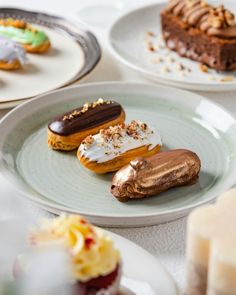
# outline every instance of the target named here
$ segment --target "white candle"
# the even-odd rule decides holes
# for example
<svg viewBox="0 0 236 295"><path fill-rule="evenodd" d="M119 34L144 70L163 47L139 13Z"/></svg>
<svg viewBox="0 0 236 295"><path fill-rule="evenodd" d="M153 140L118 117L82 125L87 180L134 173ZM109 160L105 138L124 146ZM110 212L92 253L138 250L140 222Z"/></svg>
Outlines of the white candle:
<svg viewBox="0 0 236 295"><path fill-rule="evenodd" d="M236 239L231 236L225 236L218 239L213 240L211 247L211 252L209 262L208 276L208 280L207 295L236 295Z"/></svg>
<svg viewBox="0 0 236 295"><path fill-rule="evenodd" d="M236 188L225 193L220 197L215 205L208 205L195 209L190 215L188 220L187 237L187 295L206 295L208 282L211 282L211 288L208 292L208 295L227 295L236 294L236 277L234 277L235 281L235 286L234 290L228 289L227 293L213 293L213 287L219 272L221 279L224 275L222 269L227 269L219 263L220 251L217 245L223 243L226 238L228 242L222 246L225 249L230 249L230 239L233 245L232 251L228 251L228 261L232 255L232 259L236 258L233 249L236 251L236 243L232 242L236 240L236 232L235 228L236 224ZM208 275L210 256L211 258L211 279L208 279ZM229 287L229 271L225 272L225 280ZM218 244L213 246L212 243L217 240ZM218 273L214 273L214 266L218 272ZM214 254L210 253L214 248ZM234 271L232 271L230 277L233 275Z"/></svg>
<svg viewBox="0 0 236 295"><path fill-rule="evenodd" d="M217 211L215 206L210 205L195 209L190 215L188 220L187 237L187 295L202 295L206 294L207 282L207 276L210 247L211 238L215 236L218 230L218 226L215 220L217 220Z"/></svg>
<svg viewBox="0 0 236 295"><path fill-rule="evenodd" d="M217 200L217 204L219 207L223 207L232 210L232 207L236 208L236 188L234 188L222 194Z"/></svg>

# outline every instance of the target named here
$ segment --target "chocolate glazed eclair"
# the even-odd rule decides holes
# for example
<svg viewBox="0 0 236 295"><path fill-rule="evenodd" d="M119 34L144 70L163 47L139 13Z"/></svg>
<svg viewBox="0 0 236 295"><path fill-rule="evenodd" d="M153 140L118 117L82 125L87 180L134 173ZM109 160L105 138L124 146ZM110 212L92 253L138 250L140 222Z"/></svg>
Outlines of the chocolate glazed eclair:
<svg viewBox="0 0 236 295"><path fill-rule="evenodd" d="M156 195L171 188L175 187L195 184L197 181L201 166L200 158L194 153L188 150L180 149L172 150L166 152L162 152L148 158L138 158L132 161L117 172L113 178L111 188L111 193L120 201L127 201L131 199L138 199Z"/></svg>
<svg viewBox="0 0 236 295"><path fill-rule="evenodd" d="M63 150L68 151L76 149L87 136L92 135L97 133L101 130L118 124L122 124L125 120L125 112L120 104L116 102L108 100L104 100L100 98L96 101L91 103L85 103L82 107L75 109L71 111L58 116L51 121L48 126L48 146L55 150Z"/></svg>

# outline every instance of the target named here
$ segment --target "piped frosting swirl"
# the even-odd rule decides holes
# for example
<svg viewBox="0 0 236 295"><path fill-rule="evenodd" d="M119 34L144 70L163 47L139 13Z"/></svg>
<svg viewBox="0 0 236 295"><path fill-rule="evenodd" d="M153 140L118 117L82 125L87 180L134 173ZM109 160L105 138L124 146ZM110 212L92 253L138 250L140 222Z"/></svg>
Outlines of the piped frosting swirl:
<svg viewBox="0 0 236 295"><path fill-rule="evenodd" d="M209 35L215 36L227 39L236 38L236 29L235 16L229 10L225 9L223 5L216 7L209 4L202 0L170 0L165 11L169 12L178 17L188 26L197 28Z"/></svg>
<svg viewBox="0 0 236 295"><path fill-rule="evenodd" d="M105 276L114 271L120 263L120 255L118 250L114 247L112 239L102 230L90 224L79 215L61 215L61 216L50 220L46 220L41 224L40 229L32 232L30 236L30 244L35 247L38 246L49 246L57 241L63 243L70 254L72 261L72 275L75 280L82 282L86 282L100 276Z"/></svg>

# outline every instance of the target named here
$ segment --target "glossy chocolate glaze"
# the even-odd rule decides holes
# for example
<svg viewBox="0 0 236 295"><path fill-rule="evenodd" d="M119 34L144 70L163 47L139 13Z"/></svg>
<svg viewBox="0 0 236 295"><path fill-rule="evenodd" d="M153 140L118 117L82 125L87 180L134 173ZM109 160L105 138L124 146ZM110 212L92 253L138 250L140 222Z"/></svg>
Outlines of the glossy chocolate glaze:
<svg viewBox="0 0 236 295"><path fill-rule="evenodd" d="M188 150L180 149L162 152L148 158L138 158L132 161L126 166L120 169L113 178L111 188L111 192L119 201L125 201L132 199L142 198L155 195L174 187L193 184L197 181L201 166L200 160L196 154Z"/></svg>
<svg viewBox="0 0 236 295"><path fill-rule="evenodd" d="M60 115L55 118L49 123L48 127L50 131L61 136L67 136L84 130L91 129L98 126L113 120L117 119L121 114L123 110L122 106L118 103L112 101L108 103L105 100L103 104L99 104L94 107L89 107L88 110L73 117L69 119L69 116L75 112L81 112L83 106Z"/></svg>

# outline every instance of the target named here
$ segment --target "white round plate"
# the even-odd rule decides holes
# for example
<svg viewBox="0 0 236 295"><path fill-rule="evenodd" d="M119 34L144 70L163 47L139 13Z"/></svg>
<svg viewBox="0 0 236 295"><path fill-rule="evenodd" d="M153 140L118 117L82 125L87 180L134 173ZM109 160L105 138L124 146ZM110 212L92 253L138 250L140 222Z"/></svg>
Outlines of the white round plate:
<svg viewBox="0 0 236 295"><path fill-rule="evenodd" d="M35 27L45 32L49 37L52 47L44 54L27 54L28 62L22 69L14 71L1 71L0 76L0 108L5 108L19 104L21 101L64 86L76 82L91 71L96 65L100 57L100 48L94 36L89 33L78 28L62 18L39 13L11 8L0 8L0 17L9 17L20 18L30 22Z"/></svg>
<svg viewBox="0 0 236 295"><path fill-rule="evenodd" d="M122 287L126 287L130 292L122 292L122 295L163 295L177 295L177 289L175 284L172 278L158 261L158 260L142 248L138 246L132 242L122 237L111 232L108 232L112 237L116 246L121 252L122 259L123 263L123 274ZM135 280L131 283L139 285L141 282L149 284L146 286L142 285L143 288L147 288L147 293L142 293L142 290L136 293L132 292L132 288L127 288L127 285L129 285L129 280ZM148 287L152 288L153 293L148 292Z"/></svg>
<svg viewBox="0 0 236 295"><path fill-rule="evenodd" d="M174 52L166 48L161 37L161 32L160 13L166 4L155 4L148 6L142 7L127 13L118 19L111 27L109 35L109 42L112 53L119 61L148 78L166 84L192 90L217 91L236 90L236 72L224 73L219 73L212 69L207 73L202 72L200 68L200 64L185 58L180 57ZM235 2L230 1L226 4L231 10L236 12L236 6ZM149 44L152 44L154 51L149 50ZM150 36L149 32L154 33L154 36ZM179 70L183 66L185 70Z"/></svg>
<svg viewBox="0 0 236 295"><path fill-rule="evenodd" d="M1 120L0 127L1 140L0 145L0 167L2 172L11 182L25 196L53 212L67 212L84 214L91 222L102 225L124 227L131 226L143 226L172 220L185 215L194 207L212 201L215 197L229 188L236 182L236 120L222 108L203 97L177 89L167 87L134 83L104 82L71 87L45 94L37 98L25 103L9 113ZM123 203L116 200L110 193L110 189L112 174L102 175L97 175L84 168L77 159L75 151L71 152L56 152L47 147L47 124L54 116L79 106L88 100L92 101L100 97L111 98L121 103L126 112L127 122L136 119L157 127L160 131L164 144L162 150L181 148L187 148L197 153L201 159L202 165L199 182L193 186L172 189L155 197Z"/></svg>

